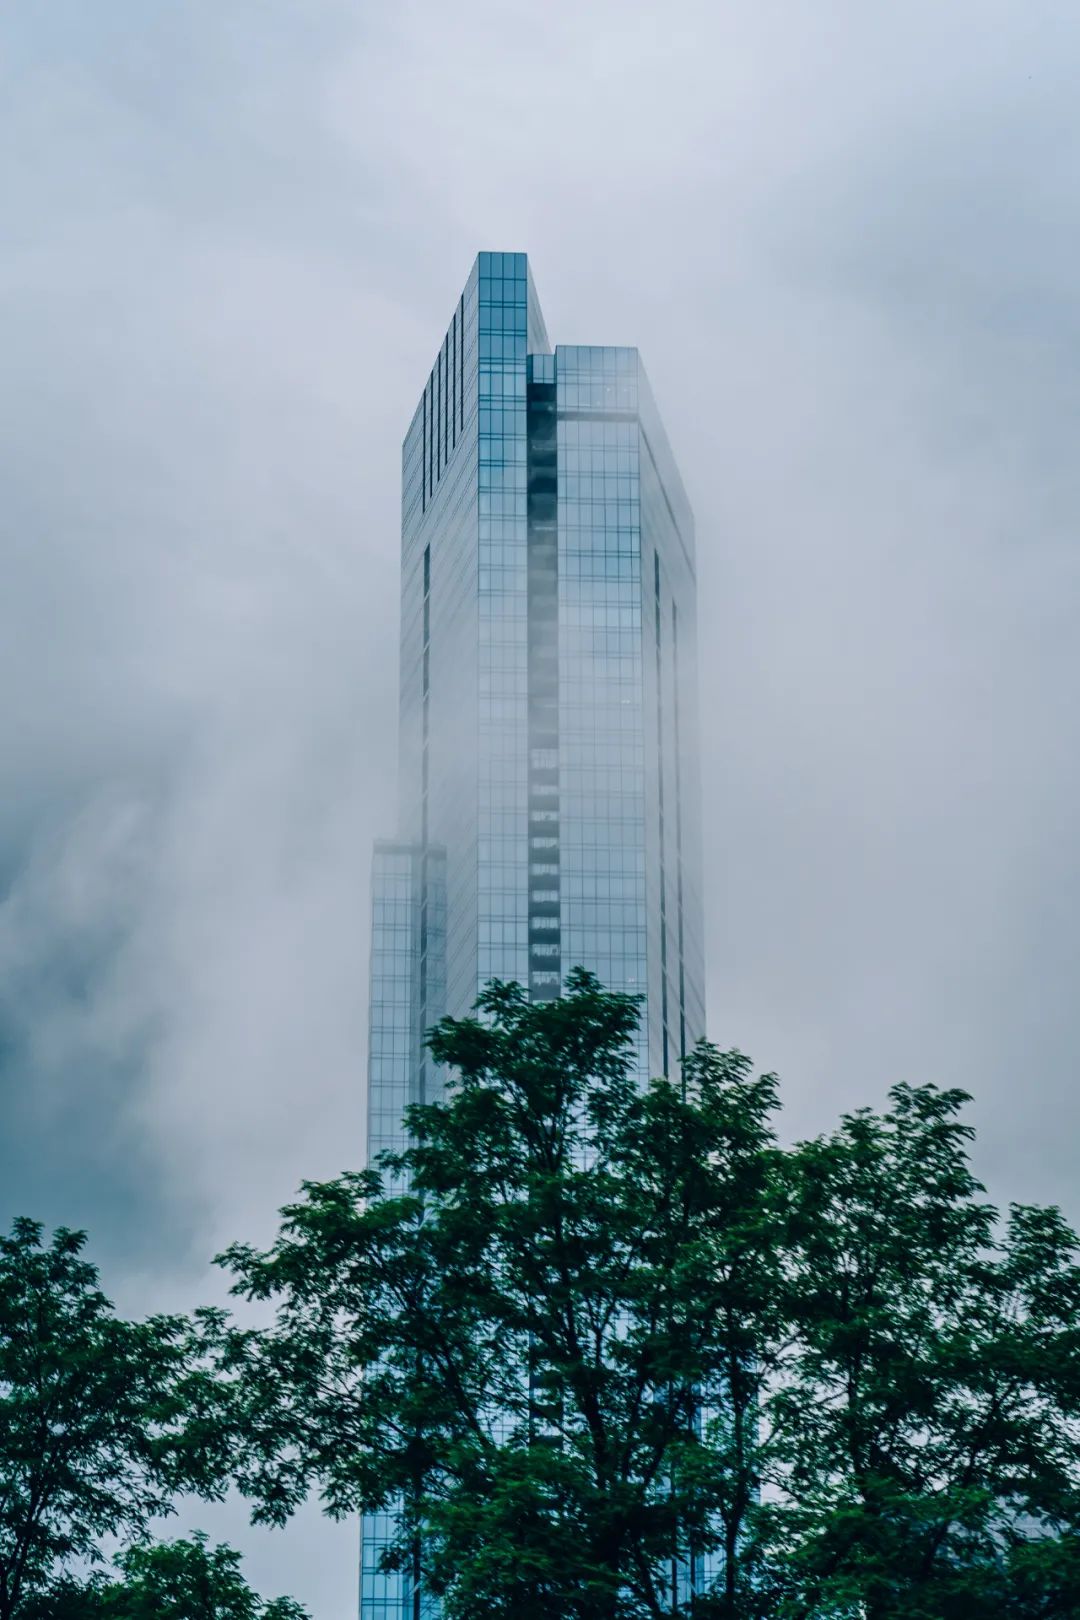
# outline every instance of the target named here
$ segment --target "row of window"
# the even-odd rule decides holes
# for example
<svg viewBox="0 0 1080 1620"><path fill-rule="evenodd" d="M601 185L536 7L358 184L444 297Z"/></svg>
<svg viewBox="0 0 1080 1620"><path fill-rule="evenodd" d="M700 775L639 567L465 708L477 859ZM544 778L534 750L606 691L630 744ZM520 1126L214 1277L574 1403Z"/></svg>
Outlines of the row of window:
<svg viewBox="0 0 1080 1620"><path fill-rule="evenodd" d="M577 442L568 442L561 434L558 449L558 469L561 481L564 477L598 477L619 476L639 478L639 456L636 444L584 444Z"/></svg>
<svg viewBox="0 0 1080 1620"><path fill-rule="evenodd" d="M516 363L499 364L486 359L478 374L478 398L480 402L501 398L524 398L526 393L526 381L524 369Z"/></svg>
<svg viewBox="0 0 1080 1620"><path fill-rule="evenodd" d="M481 363L488 361L524 361L527 350L526 334L524 330L505 332L479 332L478 337L478 356Z"/></svg>
<svg viewBox="0 0 1080 1620"><path fill-rule="evenodd" d="M478 424L479 432L482 437L524 433L526 415L524 402L522 401L508 408L481 407L478 414Z"/></svg>
<svg viewBox="0 0 1080 1620"><path fill-rule="evenodd" d="M524 338L526 330L526 318L525 301L523 293L520 299L495 301L481 297L478 312L480 336L496 333L520 335ZM497 357L494 353L489 353L488 358ZM518 358L516 350L513 357Z"/></svg>
<svg viewBox="0 0 1080 1620"><path fill-rule="evenodd" d="M525 282L527 269L527 255L523 253L495 252L485 250L478 254L477 271L482 286L486 279L502 277Z"/></svg>
<svg viewBox="0 0 1080 1620"><path fill-rule="evenodd" d="M559 477L559 499L565 502L582 501L589 502L619 500L637 502L640 498L640 479L630 470L609 470L567 472Z"/></svg>
<svg viewBox="0 0 1080 1620"><path fill-rule="evenodd" d="M458 432L464 428L465 408L466 345L464 295L462 295L437 356L422 398L422 451L423 457L422 512L432 499L457 442Z"/></svg>
<svg viewBox="0 0 1080 1620"><path fill-rule="evenodd" d="M573 543L568 540L559 546L560 573L566 582L575 581L573 589L575 594L592 581L597 592L607 592L622 586L625 600L637 600L641 573L639 544L635 543L619 548L613 548L608 544L601 548ZM573 600L565 588L561 600Z"/></svg>
<svg viewBox="0 0 1080 1620"><path fill-rule="evenodd" d="M611 530L625 531L625 538L635 545L640 543L640 506L635 500L566 500L560 495L559 506L560 532L567 535L584 530L607 537Z"/></svg>
<svg viewBox="0 0 1080 1620"><path fill-rule="evenodd" d="M525 493L523 489L519 492L482 491L478 497L478 508L480 513L494 517L516 517L524 520L526 513Z"/></svg>
<svg viewBox="0 0 1080 1620"><path fill-rule="evenodd" d="M560 379L580 373L592 376L597 373L625 374L638 371L639 355L637 347L627 346L574 345L559 345L556 352L557 373Z"/></svg>
<svg viewBox="0 0 1080 1620"><path fill-rule="evenodd" d="M559 411L582 410L636 412L638 390L634 379L582 382L577 384L559 379Z"/></svg>

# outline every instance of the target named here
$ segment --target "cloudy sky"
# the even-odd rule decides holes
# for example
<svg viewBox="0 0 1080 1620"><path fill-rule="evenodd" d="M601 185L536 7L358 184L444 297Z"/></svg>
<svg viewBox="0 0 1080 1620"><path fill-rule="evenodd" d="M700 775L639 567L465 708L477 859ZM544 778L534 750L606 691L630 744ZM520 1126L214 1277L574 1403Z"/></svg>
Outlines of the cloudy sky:
<svg viewBox="0 0 1080 1620"><path fill-rule="evenodd" d="M528 250L553 340L640 344L695 506L699 527L710 1026L785 1078L788 1131L811 1132L902 1078L960 1084L974 1092L979 1168L997 1198L1055 1199L1080 1220L1076 1167L1080 858L1078 852L1080 237L1080 31L1067 0L816 0L366 3L362 0L10 0L0 11L0 1212L89 1227L109 1288L127 1310L191 1305L220 1288L207 1257L232 1237L263 1239L300 1177L335 1173L361 1138L369 844L393 827L399 442L473 255L481 247ZM354 1613L356 1531L303 1522L276 1537L246 1532L236 1506L200 1520L242 1543L265 1591L292 1590L327 1620Z"/></svg>

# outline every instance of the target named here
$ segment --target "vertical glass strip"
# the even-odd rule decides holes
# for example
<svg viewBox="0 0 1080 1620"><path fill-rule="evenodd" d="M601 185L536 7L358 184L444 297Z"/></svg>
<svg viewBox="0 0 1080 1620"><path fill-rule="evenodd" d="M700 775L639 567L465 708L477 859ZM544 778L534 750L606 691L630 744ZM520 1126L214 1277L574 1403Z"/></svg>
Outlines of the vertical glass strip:
<svg viewBox="0 0 1080 1620"><path fill-rule="evenodd" d="M680 719L680 685L682 676L679 653L678 610L673 598L672 608L673 700L675 783L677 915L679 1005L679 1044L680 1058L685 1058L687 1049L686 1032L686 985L685 962L682 786L681 732Z"/></svg>
<svg viewBox="0 0 1080 1620"><path fill-rule="evenodd" d="M660 962L663 1069L665 1076L669 1071L669 1026L667 952L667 922L665 856L665 824L663 698L661 588L659 553L654 551L656 708L657 722L657 761L659 840Z"/></svg>
<svg viewBox="0 0 1080 1620"><path fill-rule="evenodd" d="M450 332L448 328L444 341L442 353L442 383L441 400L442 422L442 450L444 467L448 461L450 444L450 403L451 399L450 348Z"/></svg>
<svg viewBox="0 0 1080 1620"><path fill-rule="evenodd" d="M557 484L558 473L556 388L554 380L534 381L538 357L534 357L526 386L527 443L528 619L529 947L529 985L531 1000L550 999L560 993L562 979L561 936L559 733L559 670Z"/></svg>

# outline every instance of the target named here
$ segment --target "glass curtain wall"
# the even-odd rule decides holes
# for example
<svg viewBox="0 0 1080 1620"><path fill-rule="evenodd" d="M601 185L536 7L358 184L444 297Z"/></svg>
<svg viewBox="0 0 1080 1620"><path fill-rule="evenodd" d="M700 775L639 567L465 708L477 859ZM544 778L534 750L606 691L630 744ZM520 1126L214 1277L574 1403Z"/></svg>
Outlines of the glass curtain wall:
<svg viewBox="0 0 1080 1620"><path fill-rule="evenodd" d="M437 1093L440 1082L423 1050L423 1034L444 1012L463 1017L489 978L518 979L535 999L557 995L570 967L586 965L609 987L643 996L637 1072L670 1073L704 1029L697 724L694 535L689 506L637 352L634 348L550 345L525 254L480 253L451 315L403 444L399 785L399 841L378 845L374 864L368 1122L368 1155L403 1144L403 1108ZM431 1620L437 1610L411 1571L384 1575L377 1567L396 1520L391 1512L363 1520L361 1620Z"/></svg>

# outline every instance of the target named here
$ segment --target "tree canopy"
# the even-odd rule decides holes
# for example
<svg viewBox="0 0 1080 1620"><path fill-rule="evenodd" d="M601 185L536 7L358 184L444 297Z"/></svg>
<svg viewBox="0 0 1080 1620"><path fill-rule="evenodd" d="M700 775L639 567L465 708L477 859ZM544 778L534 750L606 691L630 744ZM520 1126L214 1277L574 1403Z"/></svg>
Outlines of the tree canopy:
<svg viewBox="0 0 1080 1620"><path fill-rule="evenodd" d="M517 985L491 984L470 1019L442 1021L428 1042L447 1084L439 1100L410 1110L408 1149L329 1182L304 1184L268 1250L236 1244L221 1259L262 1324L246 1327L222 1309L129 1323L115 1315L77 1234L20 1220L0 1243L0 1620L304 1620L291 1598L265 1603L244 1582L237 1554L202 1538L153 1544L154 1523L186 1491L213 1498L235 1483L260 1523L281 1524L312 1494L332 1516L382 1512L396 1529L384 1556L417 1600L433 1595L453 1620L1080 1620L1080 1272L1077 1238L1057 1209L1018 1205L999 1216L972 1173L965 1093L924 1084L895 1086L883 1110L860 1109L811 1142L780 1142L778 1082L739 1054L701 1043L674 1077L644 1082L635 1069L637 1003L577 971L560 999L533 1005Z"/></svg>
<svg viewBox="0 0 1080 1620"><path fill-rule="evenodd" d="M310 1620L305 1610L289 1597L264 1602L248 1585L240 1570L240 1555L228 1545L211 1546L205 1535L197 1531L191 1538L157 1543L134 1543L115 1558L117 1574L109 1580L99 1574L84 1583L65 1577L45 1597L31 1600L20 1612L20 1620Z"/></svg>
<svg viewBox="0 0 1080 1620"><path fill-rule="evenodd" d="M663 1083L641 1090L629 1064L637 1004L579 974L565 999L531 1007L517 986L493 986L481 1001L481 1019L443 1023L430 1042L435 1059L458 1073L448 1101L412 1111L415 1146L372 1171L307 1188L268 1255L238 1246L226 1256L248 1297L278 1301L278 1324L271 1332L233 1333L228 1344L241 1412L240 1479L265 1519L280 1522L315 1484L333 1513L402 1502L400 1561L421 1547L424 1576L453 1614L534 1616L672 1613L672 1574L738 1540L758 1488L749 1407L760 1376L753 1368L773 1306L770 1233L773 1157L766 1122L774 1101L774 1081L750 1078L746 1061L705 1051L688 1065L685 1093ZM703 1445L704 1391L723 1381L734 1393L722 1448Z"/></svg>
<svg viewBox="0 0 1080 1620"><path fill-rule="evenodd" d="M171 1510L175 1490L192 1486L213 1494L218 1488L207 1467L212 1448L197 1443L204 1382L198 1342L184 1317L159 1315L140 1323L119 1319L99 1287L97 1270L82 1257L86 1234L61 1229L46 1243L41 1224L22 1218L0 1242L0 1620L17 1620L29 1600L43 1600L70 1565L101 1560L104 1538L141 1536L156 1517Z"/></svg>
<svg viewBox="0 0 1080 1620"><path fill-rule="evenodd" d="M963 1092L897 1086L884 1113L857 1112L824 1138L783 1149L776 1138L777 1082L739 1055L701 1044L676 1079L640 1084L631 1062L637 1004L577 972L561 1000L532 1005L516 985L490 985L472 1019L443 1021L429 1045L450 1078L443 1100L410 1111L411 1147L368 1170L304 1188L268 1252L237 1244L224 1256L241 1295L274 1305L272 1327L245 1331L217 1316L211 1324L233 1404L235 1473L258 1518L279 1524L314 1490L332 1515L396 1508L400 1530L387 1558L442 1600L447 1617L606 1620L683 1615L771 1620L998 1620L1078 1613L1080 1287L1075 1238L1057 1211L1019 1207L1001 1224L969 1169Z"/></svg>

